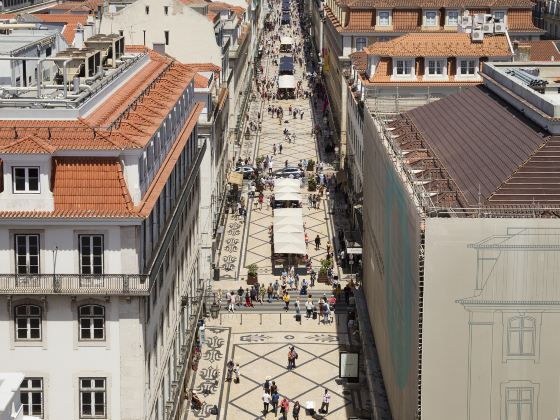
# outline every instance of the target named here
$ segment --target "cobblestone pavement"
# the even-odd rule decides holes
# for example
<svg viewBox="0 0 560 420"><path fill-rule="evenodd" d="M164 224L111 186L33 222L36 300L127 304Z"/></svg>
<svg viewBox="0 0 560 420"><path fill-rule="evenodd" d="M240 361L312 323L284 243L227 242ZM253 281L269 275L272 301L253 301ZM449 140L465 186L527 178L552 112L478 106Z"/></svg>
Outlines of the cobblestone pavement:
<svg viewBox="0 0 560 420"><path fill-rule="evenodd" d="M290 415L295 400L302 405L301 418L306 418L304 406L311 401L317 410L321 405L323 392L326 387L332 396L328 415L316 414L314 418L345 419L367 413L368 403L364 387L359 384L349 384L338 378L340 351L355 351L358 347L357 336L349 332L347 324L347 311L354 308L338 304L331 322L326 324L305 317L305 296L301 296L302 320L296 323L293 303L286 313L281 302L257 304L255 308L237 308L235 313L227 312L223 301L219 318L207 320L201 356L192 389L204 402L202 410L188 412L189 418L244 419L277 418L273 414L263 415L262 395L264 382L267 376L276 382L280 395L290 400ZM301 158L325 162L324 173L331 175L335 170L321 151L323 147L311 133L315 123L325 128L319 108L312 109L312 100L302 99L263 102L260 97L249 104L248 119L256 121L258 112L262 115L262 130L243 138L240 153L241 158L250 157L254 162L257 156L274 156L274 171L284 166L285 159L290 164L297 164ZM268 229L272 222L272 211L266 204L270 191L265 191L265 203L262 208L247 197L248 182L244 182L242 194L247 204L248 213L245 220L229 213L225 219L223 238L219 250L220 280L214 283L214 290L222 292L247 287L246 278L247 266L255 262L258 267L258 282L267 284L275 279L272 272L271 247ZM327 191L318 208L307 207L307 189L305 183L302 188L304 222L310 241L308 253L317 272L320 259L325 257L327 240L335 244L333 218L340 206L339 198L331 191ZM240 383L227 382L225 372L228 359L240 364ZM287 370L288 345L294 345L298 353L297 369ZM285 112L282 122L266 113L269 105L282 105ZM317 285L311 291L315 303L320 296L331 293L327 286ZM264 74L277 75L277 69L267 57L263 62ZM290 105L304 110L304 116L295 118L287 112ZM296 136L295 143L288 143L282 134L285 127ZM321 237L321 249L315 250L313 240L317 234ZM281 154L273 155L273 144L284 146ZM303 69L296 65L296 79L303 80ZM297 292L291 292L292 303L298 298ZM214 406L218 407L219 415L211 414Z"/></svg>

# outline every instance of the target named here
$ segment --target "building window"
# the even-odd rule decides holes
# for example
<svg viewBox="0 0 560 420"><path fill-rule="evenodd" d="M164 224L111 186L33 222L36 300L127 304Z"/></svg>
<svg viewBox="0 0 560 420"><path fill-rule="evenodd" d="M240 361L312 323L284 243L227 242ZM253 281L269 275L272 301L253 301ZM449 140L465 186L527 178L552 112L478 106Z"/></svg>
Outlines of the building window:
<svg viewBox="0 0 560 420"><path fill-rule="evenodd" d="M39 240L39 235L35 234L19 234L15 236L15 247L16 269L16 273L21 275L34 274L39 274L39 255L40 251Z"/></svg>
<svg viewBox="0 0 560 420"><path fill-rule="evenodd" d="M507 329L508 327L507 342L508 355L517 356L535 356L536 330L536 323L534 318L523 316L509 318Z"/></svg>
<svg viewBox="0 0 560 420"><path fill-rule="evenodd" d="M356 39L356 51L362 51L367 45L367 38L363 37L359 37L357 38Z"/></svg>
<svg viewBox="0 0 560 420"><path fill-rule="evenodd" d="M123 30L119 30L119 34L120 36L124 36L124 31Z"/></svg>
<svg viewBox="0 0 560 420"><path fill-rule="evenodd" d="M457 26L459 22L458 23L459 16L459 12L454 10L452 11L447 11L447 26Z"/></svg>
<svg viewBox="0 0 560 420"><path fill-rule="evenodd" d="M149 14L149 10L150 10L149 6L145 6L145 14L147 15Z"/></svg>
<svg viewBox="0 0 560 420"><path fill-rule="evenodd" d="M495 22L504 23L505 23L506 12L504 11L494 11L492 14Z"/></svg>
<svg viewBox="0 0 560 420"><path fill-rule="evenodd" d="M444 60L428 59L427 62L426 70L426 74L430 76L441 76L445 74L445 64L446 64Z"/></svg>
<svg viewBox="0 0 560 420"><path fill-rule="evenodd" d="M379 11L378 14L378 25L381 26L390 26L390 11Z"/></svg>
<svg viewBox="0 0 560 420"><path fill-rule="evenodd" d="M39 167L13 167L13 193L40 193L39 182Z"/></svg>
<svg viewBox="0 0 560 420"><path fill-rule="evenodd" d="M37 341L41 340L41 323L42 319L41 314L41 308L36 305L29 305L19 305L15 307L15 318L16 340L20 340L24 341L29 340Z"/></svg>
<svg viewBox="0 0 560 420"><path fill-rule="evenodd" d="M169 45L169 31L164 31L165 43L165 45Z"/></svg>
<svg viewBox="0 0 560 420"><path fill-rule="evenodd" d="M413 70L413 61L411 60L396 60L396 75L399 76L408 76L413 75L412 68Z"/></svg>
<svg viewBox="0 0 560 420"><path fill-rule="evenodd" d="M103 274L103 235L79 235L80 251L80 273L84 275L89 275L93 274L98 275Z"/></svg>
<svg viewBox="0 0 560 420"><path fill-rule="evenodd" d="M169 8L168 6L164 6L164 14L167 15L168 15Z"/></svg>
<svg viewBox="0 0 560 420"><path fill-rule="evenodd" d="M106 378L80 378L80 418L106 418Z"/></svg>
<svg viewBox="0 0 560 420"><path fill-rule="evenodd" d="M105 320L104 307L100 305L84 305L79 307L79 339L84 341L97 340L104 340L105 336L104 332L105 328Z"/></svg>
<svg viewBox="0 0 560 420"><path fill-rule="evenodd" d="M505 418L509 420L534 420L534 390L530 387L506 387L506 406L505 408L506 414Z"/></svg>
<svg viewBox="0 0 560 420"><path fill-rule="evenodd" d="M472 59L467 59L465 60L460 60L459 63L459 74L463 76L475 75L476 71L476 60Z"/></svg>
<svg viewBox="0 0 560 420"><path fill-rule="evenodd" d="M43 418L43 378L25 378L22 383L20 389L20 397L23 408L23 415L32 416Z"/></svg>
<svg viewBox="0 0 560 420"><path fill-rule="evenodd" d="M428 26L436 26L437 24L437 19L438 15L437 11L426 11L425 14L425 25Z"/></svg>

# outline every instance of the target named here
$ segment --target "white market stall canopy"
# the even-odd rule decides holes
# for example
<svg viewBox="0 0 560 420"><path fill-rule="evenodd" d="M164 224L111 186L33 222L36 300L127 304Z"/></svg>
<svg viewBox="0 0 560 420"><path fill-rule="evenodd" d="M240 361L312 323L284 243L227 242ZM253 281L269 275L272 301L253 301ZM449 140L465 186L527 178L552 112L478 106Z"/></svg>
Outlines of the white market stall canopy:
<svg viewBox="0 0 560 420"><path fill-rule="evenodd" d="M274 252L277 254L296 254L303 255L307 252L303 235L303 233L274 233Z"/></svg>
<svg viewBox="0 0 560 420"><path fill-rule="evenodd" d="M275 201L300 201L300 194L296 192L276 192L274 193Z"/></svg>
<svg viewBox="0 0 560 420"><path fill-rule="evenodd" d="M273 228L274 230L274 252L278 254L300 254L302 255L306 253L306 249L304 237L303 220L303 213L301 208L290 209L284 208L274 210Z"/></svg>
<svg viewBox="0 0 560 420"><path fill-rule="evenodd" d="M281 45L292 45L293 43L293 39L290 37L281 37L281 41L280 39Z"/></svg>
<svg viewBox="0 0 560 420"><path fill-rule="evenodd" d="M296 85L296 82L294 76L290 75L281 75L280 77L279 75L278 85L279 89L295 89Z"/></svg>
<svg viewBox="0 0 560 420"><path fill-rule="evenodd" d="M293 197L293 194L297 194L299 197L300 190L300 180L296 179L283 178L279 178L274 181L274 189L275 199L280 201L285 200L294 200L299 201L299 198L279 198L284 194L291 194L291 196L289 197Z"/></svg>

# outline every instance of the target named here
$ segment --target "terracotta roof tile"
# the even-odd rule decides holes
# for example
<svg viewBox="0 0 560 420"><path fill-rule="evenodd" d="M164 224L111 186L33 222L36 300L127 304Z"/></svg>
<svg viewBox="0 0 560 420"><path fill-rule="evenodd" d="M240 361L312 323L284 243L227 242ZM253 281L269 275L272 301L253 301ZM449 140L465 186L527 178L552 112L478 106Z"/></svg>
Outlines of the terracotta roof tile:
<svg viewBox="0 0 560 420"><path fill-rule="evenodd" d="M385 57L449 57L464 56L487 57L506 57L512 55L506 36L499 35L489 36L485 36L483 42L472 42L470 35L465 33L451 33L447 34L433 33L410 33L387 41L374 43L365 49L368 54Z"/></svg>
<svg viewBox="0 0 560 420"><path fill-rule="evenodd" d="M35 135L29 135L17 140L5 146L0 146L0 154L51 154L57 149L44 141L40 138Z"/></svg>
<svg viewBox="0 0 560 420"><path fill-rule="evenodd" d="M359 8L360 7L397 9L402 8L406 9L415 8L447 8L470 9L474 7L501 8L521 8L530 9L534 6L531 0L342 0L341 3L347 6Z"/></svg>
<svg viewBox="0 0 560 420"><path fill-rule="evenodd" d="M90 157L86 158L70 157L55 157L54 162L54 184L53 193L55 210L62 212L95 212L129 215L133 209L132 202L125 183L119 158L108 158Z"/></svg>
<svg viewBox="0 0 560 420"><path fill-rule="evenodd" d="M346 29L361 30L359 29L371 30L375 25L375 11L370 9L371 10L354 10L350 12L348 24L345 28Z"/></svg>
<svg viewBox="0 0 560 420"><path fill-rule="evenodd" d="M363 72L366 70L367 66L368 59L367 54L364 50L359 52L355 52L351 54L349 56L352 62L352 63L358 72Z"/></svg>
<svg viewBox="0 0 560 420"><path fill-rule="evenodd" d="M529 57L530 61L560 61L560 53L558 49L557 42L559 41L553 40L539 40L535 41L524 41L519 44L521 46L529 46Z"/></svg>

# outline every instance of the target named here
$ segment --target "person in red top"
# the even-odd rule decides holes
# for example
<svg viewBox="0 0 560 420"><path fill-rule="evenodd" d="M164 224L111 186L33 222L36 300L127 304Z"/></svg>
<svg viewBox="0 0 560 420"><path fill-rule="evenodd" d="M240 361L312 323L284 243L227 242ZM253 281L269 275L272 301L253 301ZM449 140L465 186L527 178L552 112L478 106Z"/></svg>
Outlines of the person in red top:
<svg viewBox="0 0 560 420"><path fill-rule="evenodd" d="M280 411L282 415L282 420L287 420L287 418L289 411L289 403L287 399L285 398L283 398L280 404Z"/></svg>

